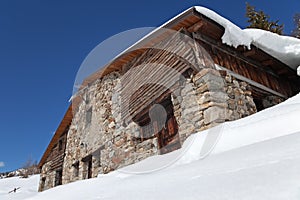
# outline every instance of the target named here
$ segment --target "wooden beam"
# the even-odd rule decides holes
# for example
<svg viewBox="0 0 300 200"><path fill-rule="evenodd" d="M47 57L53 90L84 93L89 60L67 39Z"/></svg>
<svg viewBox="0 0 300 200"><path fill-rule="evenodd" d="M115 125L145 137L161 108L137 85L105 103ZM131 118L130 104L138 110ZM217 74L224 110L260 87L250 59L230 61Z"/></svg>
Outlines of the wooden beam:
<svg viewBox="0 0 300 200"><path fill-rule="evenodd" d="M219 65L217 65L218 68L222 70L227 72L229 74L237 79L248 83L249 84L262 90L275 95L278 96L285 98L287 98L287 96L271 89L261 84L249 79L234 72L226 68Z"/></svg>
<svg viewBox="0 0 300 200"><path fill-rule="evenodd" d="M192 33L192 32L196 32L203 27L207 25L207 23L201 19L199 21L187 29L188 31Z"/></svg>
<svg viewBox="0 0 300 200"><path fill-rule="evenodd" d="M218 45L218 43L219 42L215 41L207 36L202 35L198 33L193 33L193 37L196 39L201 41L215 48L240 60L263 72L265 72L277 78L279 78L279 76L271 71L270 69L263 68L261 64L254 60L250 59L242 54L240 54L236 51L234 51L231 47L224 45ZM253 46L253 48L251 49L257 48ZM257 50L252 50L255 51Z"/></svg>
<svg viewBox="0 0 300 200"><path fill-rule="evenodd" d="M262 64L265 66L272 66L274 64L274 60L270 59L264 61L262 61Z"/></svg>
<svg viewBox="0 0 300 200"><path fill-rule="evenodd" d="M279 70L276 72L280 75L287 74L289 71L287 69L283 68Z"/></svg>
<svg viewBox="0 0 300 200"><path fill-rule="evenodd" d="M256 48L251 48L251 50L249 50L243 53L244 56L249 57L255 55L257 53L255 49Z"/></svg>

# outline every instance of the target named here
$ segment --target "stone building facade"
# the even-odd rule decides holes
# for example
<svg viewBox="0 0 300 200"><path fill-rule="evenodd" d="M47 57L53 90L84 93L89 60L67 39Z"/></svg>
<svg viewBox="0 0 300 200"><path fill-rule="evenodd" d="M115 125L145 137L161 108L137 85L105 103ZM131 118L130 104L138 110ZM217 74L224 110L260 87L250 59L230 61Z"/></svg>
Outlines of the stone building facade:
<svg viewBox="0 0 300 200"><path fill-rule="evenodd" d="M75 98L76 102L71 105L46 150L40 162L41 176L39 192L58 185L69 183L74 181L96 177L100 174L104 174L140 161L154 155L164 154L179 149L187 138L192 134L218 125L227 121L237 120L279 103L297 92L297 86L300 82L293 72L286 70L287 66L253 46L254 51L243 48L233 48L221 43L221 37L224 31L220 25L191 9L169 23L170 28L177 31L182 30L192 38L189 44L181 48L180 43L172 38L172 42L176 44L177 52L173 55L163 50L143 49L142 54L137 51L133 51L114 61L112 69L108 66L107 71L86 84ZM178 71L182 76L175 82L165 88L161 85L149 84L145 86L139 85L130 98L125 98L128 103L128 112L131 118L127 118L123 108L124 102L123 84L129 69L133 69L144 63L165 64L169 67ZM179 51L189 58L193 58L192 64L186 62L176 56ZM144 91L154 91L157 95L145 100L141 96L151 94ZM201 47L207 51L208 56L203 54ZM212 62L206 62L209 56ZM270 66L272 62L276 64ZM115 66L120 66L117 70ZM283 71L287 75L282 75Z"/></svg>
<svg viewBox="0 0 300 200"><path fill-rule="evenodd" d="M69 130L64 160L62 182L63 184L78 180L95 177L99 174L106 173L137 162L153 155L161 154L164 146L160 147L158 143L159 138L158 136L141 140L140 135L140 128L134 121L125 126L120 126L120 117L118 97L117 92L120 79L120 73L114 72L98 80L84 92L84 99L78 108L78 112L75 114ZM174 118L178 126L178 131L172 140L176 143L177 148L180 148L186 138L192 134L212 127L224 122L242 118L252 114L256 112L256 106L251 95L250 85L245 82L236 79L224 71L220 71L213 69L203 69L198 73L187 78L185 83L170 95ZM171 145L170 150L166 149L163 153L174 150Z"/></svg>

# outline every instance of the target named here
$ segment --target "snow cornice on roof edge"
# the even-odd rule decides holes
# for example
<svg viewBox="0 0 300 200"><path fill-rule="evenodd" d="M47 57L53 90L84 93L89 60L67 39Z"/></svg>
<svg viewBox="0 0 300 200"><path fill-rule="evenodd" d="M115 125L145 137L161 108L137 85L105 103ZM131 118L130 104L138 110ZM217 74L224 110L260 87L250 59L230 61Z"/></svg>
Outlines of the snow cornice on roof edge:
<svg viewBox="0 0 300 200"><path fill-rule="evenodd" d="M194 9L199 13L207 17L224 27L225 31L221 39L223 43L236 48L241 45L246 47L250 50L251 44L261 49L279 60L287 65L295 71L300 64L300 40L296 38L288 36L282 36L268 31L257 29L242 29L237 26L230 21L211 10L204 7L198 6L194 6Z"/></svg>

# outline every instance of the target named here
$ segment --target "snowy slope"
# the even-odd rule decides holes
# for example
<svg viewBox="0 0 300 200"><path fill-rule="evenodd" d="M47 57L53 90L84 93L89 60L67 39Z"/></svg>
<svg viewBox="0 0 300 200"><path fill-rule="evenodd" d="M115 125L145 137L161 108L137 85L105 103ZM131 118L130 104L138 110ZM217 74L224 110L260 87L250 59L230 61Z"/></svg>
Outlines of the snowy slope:
<svg viewBox="0 0 300 200"><path fill-rule="evenodd" d="M113 175L67 185L43 192L31 199L38 200L65 199L81 199L138 200L143 199L148 200L159 199L164 200L168 199L177 200L187 199L204 200L220 200L224 199L237 200L247 199L266 200L300 199L300 175L299 171L300 165L300 133L297 133L253 145L248 146L212 156L205 159L196 161L189 164L179 166L175 168L167 169L155 173L140 175L134 175L124 178Z"/></svg>
<svg viewBox="0 0 300 200"><path fill-rule="evenodd" d="M37 194L38 185L39 179L39 175L35 175L28 178L24 178L14 177L10 178L0 179L0 200L11 200L9 199L16 200L23 200L28 197L30 197L36 194ZM20 187L20 189L18 189L16 193L12 193L8 194L8 192L14 190L12 189L17 188Z"/></svg>
<svg viewBox="0 0 300 200"><path fill-rule="evenodd" d="M218 128L221 134L212 153L202 160L200 154L201 144L205 138L207 131L197 133L188 139L193 142L189 145L185 145L186 151L182 152L177 151L161 156L152 157L139 163L106 175L102 175L97 178L81 181L61 186L36 194L38 176L28 179L27 186L23 179L15 178L0 180L0 199L22 199L18 195L23 195L23 199L34 200L71 199L84 199L135 200L170 199L174 200L191 199L218 200L222 199L239 200L249 199L262 200L275 200L279 199L300 200L300 125L299 121L300 111L300 94L283 103L243 119L227 123ZM179 154L181 157L163 169L141 174L128 173L128 171L146 171L155 165L166 162L177 157ZM24 189L18 193L7 196L7 191L22 184Z"/></svg>

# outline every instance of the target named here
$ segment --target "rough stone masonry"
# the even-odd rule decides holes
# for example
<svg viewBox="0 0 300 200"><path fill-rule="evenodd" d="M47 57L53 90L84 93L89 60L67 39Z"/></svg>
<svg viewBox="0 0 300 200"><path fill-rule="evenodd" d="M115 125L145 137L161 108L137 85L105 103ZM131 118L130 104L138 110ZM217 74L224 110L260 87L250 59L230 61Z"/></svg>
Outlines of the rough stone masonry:
<svg viewBox="0 0 300 200"><path fill-rule="evenodd" d="M83 160L91 155L92 169L92 177L96 177L100 173L107 173L114 170L142 160L150 156L159 154L157 138L152 138L142 141L136 140L134 136L139 134L139 126L133 122L124 127L121 122L120 101L118 84L120 81L121 74L114 72L98 80L88 87L84 93L83 98L74 117L68 133L63 172L63 184L77 180L87 178L88 164ZM250 86L246 83L236 79L224 71L221 72L214 69L204 69L196 74L191 74L185 81L182 86L177 88L171 95L175 118L179 126L178 132L181 145L187 137L193 133L210 128L224 122L242 118L252 114L256 112L256 106L251 95Z"/></svg>

